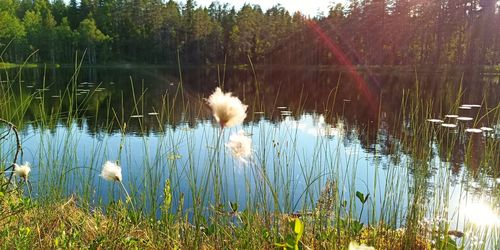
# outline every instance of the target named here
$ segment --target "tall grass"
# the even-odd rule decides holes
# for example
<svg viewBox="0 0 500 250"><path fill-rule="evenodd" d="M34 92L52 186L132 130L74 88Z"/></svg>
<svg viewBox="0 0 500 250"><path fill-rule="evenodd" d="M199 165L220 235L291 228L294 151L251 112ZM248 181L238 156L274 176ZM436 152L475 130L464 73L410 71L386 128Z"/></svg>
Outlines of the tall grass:
<svg viewBox="0 0 500 250"><path fill-rule="evenodd" d="M13 213L7 223L0 217L0 236L5 247L19 246L35 247L86 246L163 248L272 248L296 239L297 235L289 225L298 216L305 226L304 234L298 241L302 247L345 249L349 242L357 241L382 249L447 249L452 246L470 248L486 248L499 246L496 226L483 230L464 220L459 211L451 211L451 201L457 186L451 163L460 147L466 166L480 158L479 169L463 171L459 176L462 190L457 191L460 198L468 193L468 183L473 181L486 182L498 176L499 156L499 140L491 137L481 138L481 157L474 156L475 137L460 130L457 134L425 120L436 115L457 112L463 95L461 87L455 94L450 110L443 111L444 104L423 99L418 80L414 89L404 91L400 115L393 122L394 134L382 125L383 98L381 98L376 129L352 127L333 112L339 84L330 91L333 102L327 101L325 115L302 115L300 121L286 115L277 125L269 125L265 120L246 123L242 128L252 135L254 151L249 163L243 164L231 158L223 144L234 129L222 131L203 117L208 116L203 97L189 96L184 90L181 70L176 91L162 95L159 106L146 107L147 88L130 80L131 101L122 95L104 95L92 88L84 98L78 95L78 76L82 60L76 59L75 73L55 105L47 106L46 90L52 83L43 82L42 89L31 93L24 90L21 82L7 78L0 86L0 117L13 122L23 131L23 159L33 161L35 169L31 178L34 188L34 202L24 205L20 190L9 192L9 198L1 198L0 208L11 211L6 204L17 204L26 211L23 215L52 229L53 235L33 233L36 224L19 222L20 215ZM124 169L124 183L132 198L129 203L116 184L103 181L98 177L101 165L107 160L117 160ZM500 108L483 106L486 112L475 117L474 124L499 124ZM356 142L361 134L377 135L372 153L358 143L343 144L352 133ZM261 101L259 82L255 78L256 100L249 100L256 111L274 110ZM13 141L5 137L0 148L0 159L6 159L12 152ZM94 229L81 225L71 231L67 225L79 224L74 220L84 220L98 228L105 224L105 229ZM177 122L179 116L199 116L198 125L192 126L185 122ZM43 221L55 218L56 211L64 214L58 228ZM448 236L452 229L467 232L463 238L456 240ZM111 100L117 98L122 107L112 107ZM470 243L477 234L482 238L481 243ZM151 109L159 114L152 116L146 115ZM22 233L27 242L16 239ZM304 130L304 121L312 126ZM291 111L300 114L302 107ZM25 120L28 112L34 119ZM492 201L498 202L496 193Z"/></svg>

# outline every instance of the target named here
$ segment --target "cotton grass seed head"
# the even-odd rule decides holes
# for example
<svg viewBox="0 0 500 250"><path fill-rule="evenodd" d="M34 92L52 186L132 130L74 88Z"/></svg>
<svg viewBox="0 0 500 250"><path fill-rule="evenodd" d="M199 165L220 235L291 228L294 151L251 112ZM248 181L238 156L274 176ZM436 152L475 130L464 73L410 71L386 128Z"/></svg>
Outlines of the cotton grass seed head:
<svg viewBox="0 0 500 250"><path fill-rule="evenodd" d="M121 167L115 163L110 161L106 161L103 166L102 169L100 176L105 179L109 181L117 181L121 182L122 180Z"/></svg>
<svg viewBox="0 0 500 250"><path fill-rule="evenodd" d="M237 97L233 97L231 93L223 93L221 89L218 86L215 91L207 100L207 102L211 109L216 120L220 124L222 128L227 127L231 127L242 123L246 117L246 111L248 106L243 104Z"/></svg>
<svg viewBox="0 0 500 250"><path fill-rule="evenodd" d="M375 248L370 246L367 246L363 244L359 245L358 243L354 242L350 242L348 249L349 250L375 250Z"/></svg>
<svg viewBox="0 0 500 250"><path fill-rule="evenodd" d="M252 151L251 144L252 146L252 141L250 137L246 135L242 129L238 133L234 133L230 136L229 141L226 145L231 151L231 154L236 158L245 163L248 158L250 158Z"/></svg>
<svg viewBox="0 0 500 250"><path fill-rule="evenodd" d="M29 162L26 162L22 165L14 164L14 173L20 177L25 179L25 180L27 179L29 174L31 170L31 166Z"/></svg>

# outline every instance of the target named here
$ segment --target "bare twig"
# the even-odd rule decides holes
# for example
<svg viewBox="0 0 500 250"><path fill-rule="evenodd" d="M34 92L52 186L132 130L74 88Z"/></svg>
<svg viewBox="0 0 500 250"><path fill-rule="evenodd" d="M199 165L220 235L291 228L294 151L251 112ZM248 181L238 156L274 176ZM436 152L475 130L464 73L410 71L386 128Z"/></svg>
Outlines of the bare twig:
<svg viewBox="0 0 500 250"><path fill-rule="evenodd" d="M14 133L16 140L16 145L17 145L15 154L11 165L3 170L0 170L1 171L0 174L2 174L10 169L12 169L14 168L14 164L16 163L19 156L19 153L22 153L22 150L21 143L18 131L16 126L12 123L2 118L0 118L0 122L5 124L10 127L10 131L11 129ZM13 171L11 171L9 175L9 179L7 183L3 184L6 185L7 185L11 182L13 174Z"/></svg>

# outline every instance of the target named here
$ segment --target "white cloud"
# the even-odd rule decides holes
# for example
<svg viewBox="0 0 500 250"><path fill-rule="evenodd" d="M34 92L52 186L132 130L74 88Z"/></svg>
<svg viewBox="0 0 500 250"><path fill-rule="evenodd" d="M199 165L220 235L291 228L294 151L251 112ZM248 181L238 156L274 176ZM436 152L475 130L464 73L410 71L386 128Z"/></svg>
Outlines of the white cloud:
<svg viewBox="0 0 500 250"><path fill-rule="evenodd" d="M228 3L233 6L238 10L246 3L259 5L264 11L278 4L279 4L289 11L291 15L295 12L299 11L305 15L313 17L319 14L324 14L328 13L329 6L332 6L339 2L344 3L348 0L314 0L310 1L298 0L219 0L220 4ZM214 0L198 0L196 2L198 6L203 6L208 7Z"/></svg>

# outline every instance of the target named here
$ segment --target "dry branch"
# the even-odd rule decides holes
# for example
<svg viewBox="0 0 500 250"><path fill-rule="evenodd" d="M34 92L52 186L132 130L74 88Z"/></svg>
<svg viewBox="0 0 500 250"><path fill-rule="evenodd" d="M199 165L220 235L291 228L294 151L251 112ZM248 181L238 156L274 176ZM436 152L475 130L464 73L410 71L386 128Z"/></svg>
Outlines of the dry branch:
<svg viewBox="0 0 500 250"><path fill-rule="evenodd" d="M19 153L22 153L22 150L21 143L18 131L15 125L12 123L2 118L0 118L0 123L4 123L5 124L9 127L9 131L3 136L0 139L0 140L5 138L6 137L10 134L10 131L13 131L16 139L16 146L17 144L16 151L14 157L12 161L12 164L3 170L1 170L0 174L2 174L7 171L14 168L14 164L16 163L19 156ZM9 175L9 181L3 185L7 185L12 182L10 181L12 180L13 172L11 171Z"/></svg>

